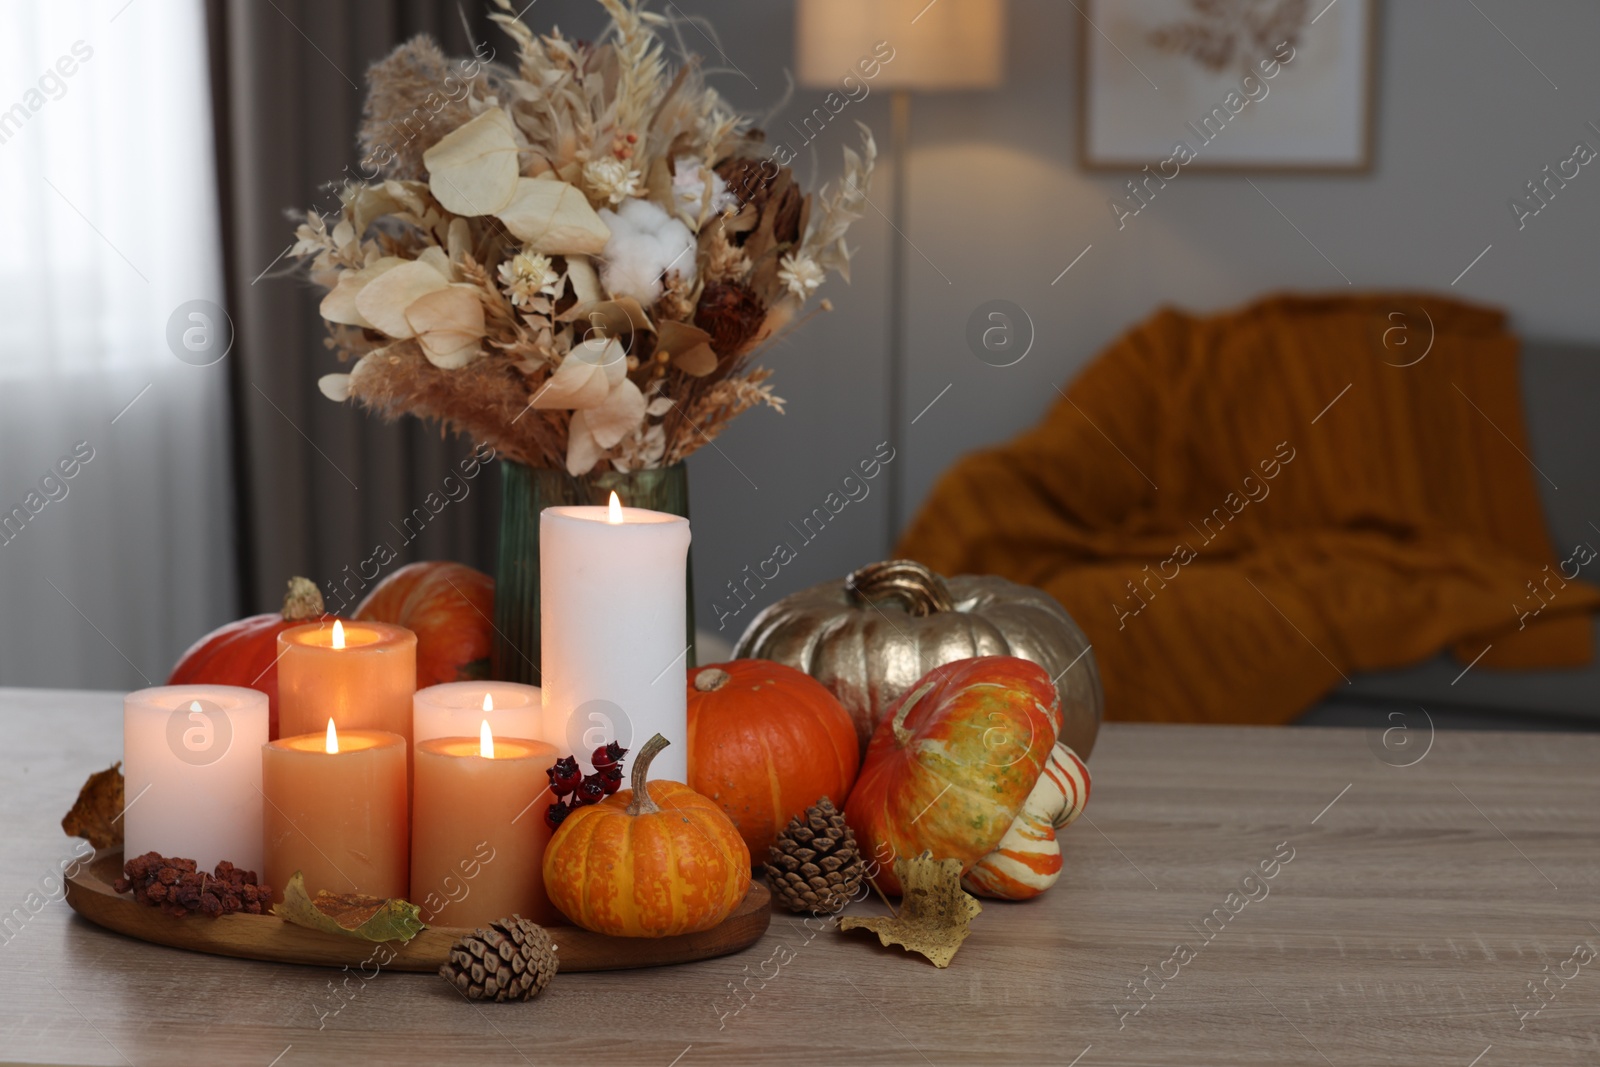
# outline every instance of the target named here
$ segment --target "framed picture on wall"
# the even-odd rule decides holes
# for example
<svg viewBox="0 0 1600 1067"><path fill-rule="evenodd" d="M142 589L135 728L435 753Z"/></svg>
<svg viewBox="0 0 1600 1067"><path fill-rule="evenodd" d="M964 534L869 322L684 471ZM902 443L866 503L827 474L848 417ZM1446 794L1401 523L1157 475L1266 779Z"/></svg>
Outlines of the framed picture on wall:
<svg viewBox="0 0 1600 1067"><path fill-rule="evenodd" d="M1358 172L1371 169L1375 0L1080 0L1080 158L1088 169L1151 169L1173 178L1175 169Z"/></svg>

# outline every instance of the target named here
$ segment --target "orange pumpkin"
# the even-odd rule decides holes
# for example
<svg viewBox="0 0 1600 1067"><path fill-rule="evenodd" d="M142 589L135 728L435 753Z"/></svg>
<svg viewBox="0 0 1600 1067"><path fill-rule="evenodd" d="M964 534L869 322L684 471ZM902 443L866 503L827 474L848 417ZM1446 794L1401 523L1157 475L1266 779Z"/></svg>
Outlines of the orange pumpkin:
<svg viewBox="0 0 1600 1067"><path fill-rule="evenodd" d="M746 897L751 883L750 852L732 823L717 805L682 783L660 780L645 785L649 763L669 742L657 733L639 751L632 770L632 786L594 805L577 808L565 818L546 847L543 869L545 888L551 903L578 927L614 936L664 937L710 929L725 920Z"/></svg>
<svg viewBox="0 0 1600 1067"><path fill-rule="evenodd" d="M334 618L325 614L322 596L314 583L302 577L290 578L281 612L254 615L225 625L200 638L180 658L167 681L168 685L215 684L254 688L269 697L269 740L278 738L277 636L283 631L306 622Z"/></svg>
<svg viewBox="0 0 1600 1067"><path fill-rule="evenodd" d="M1060 718L1057 692L1044 668L1016 657L980 657L947 663L929 672L888 709L872 737L858 782L846 805L846 817L865 856L881 866L876 879L885 892L901 892L892 861L930 851L936 859L959 859L964 874L997 846L1024 806L1050 756Z"/></svg>
<svg viewBox="0 0 1600 1067"><path fill-rule="evenodd" d="M852 717L826 687L803 672L770 660L743 660L697 668L688 675L689 786L719 804L741 834L752 856L763 858L788 820L825 797L847 798L859 768L859 745Z"/></svg>
<svg viewBox="0 0 1600 1067"><path fill-rule="evenodd" d="M428 561L405 565L379 582L362 601L354 615L357 620L391 623L412 630L417 636L416 659L418 689L442 683L487 678L493 633L494 581L487 575L459 563Z"/></svg>

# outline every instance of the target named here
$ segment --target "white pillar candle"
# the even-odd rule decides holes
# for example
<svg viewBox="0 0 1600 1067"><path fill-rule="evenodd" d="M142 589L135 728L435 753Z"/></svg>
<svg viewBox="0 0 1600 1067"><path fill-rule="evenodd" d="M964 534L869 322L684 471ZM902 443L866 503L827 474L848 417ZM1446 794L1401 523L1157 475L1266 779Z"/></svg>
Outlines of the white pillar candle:
<svg viewBox="0 0 1600 1067"><path fill-rule="evenodd" d="M585 768L594 749L614 739L632 751L658 731L672 743L651 765L651 777L687 782L686 663L687 651L685 585L690 529L687 519L646 509L618 507L614 493L610 507L550 507L540 515L541 671L545 741L576 755Z"/></svg>
<svg viewBox="0 0 1600 1067"><path fill-rule="evenodd" d="M268 697L254 689L212 685L150 687L124 697L125 856L131 858L154 850L164 856L194 859L199 870L210 873L222 859L261 875L263 870L263 809L261 750L268 740Z"/></svg>
<svg viewBox="0 0 1600 1067"><path fill-rule="evenodd" d="M464 681L439 684L417 691L413 698L413 743L447 737L477 736L483 721L487 720L495 738L544 740L541 693L538 687L500 681Z"/></svg>

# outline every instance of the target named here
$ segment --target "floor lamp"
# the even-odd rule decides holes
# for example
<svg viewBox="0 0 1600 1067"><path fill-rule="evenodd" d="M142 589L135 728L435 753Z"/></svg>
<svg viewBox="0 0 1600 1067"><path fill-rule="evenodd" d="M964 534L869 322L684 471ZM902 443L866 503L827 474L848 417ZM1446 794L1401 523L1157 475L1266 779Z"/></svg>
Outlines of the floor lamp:
<svg viewBox="0 0 1600 1067"><path fill-rule="evenodd" d="M889 383L887 416L892 445L904 454L907 431L905 401L907 354L907 196L912 93L973 90L997 88L1003 79L1005 0L798 0L796 11L796 66L802 87L834 91L841 100L860 95L863 83L872 91L888 90L892 93L889 151L893 179L888 217L891 225L888 360ZM902 525L903 460L887 467L889 553Z"/></svg>

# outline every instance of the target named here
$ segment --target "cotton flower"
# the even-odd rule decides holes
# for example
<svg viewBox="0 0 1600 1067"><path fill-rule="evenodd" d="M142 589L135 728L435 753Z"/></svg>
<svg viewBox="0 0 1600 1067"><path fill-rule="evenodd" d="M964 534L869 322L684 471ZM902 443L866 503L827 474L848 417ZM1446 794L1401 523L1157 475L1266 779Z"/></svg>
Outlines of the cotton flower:
<svg viewBox="0 0 1600 1067"><path fill-rule="evenodd" d="M593 193L613 206L621 204L625 199L639 195L643 191L642 176L638 170L630 167L627 163L612 156L605 156L585 164L583 171L583 181Z"/></svg>
<svg viewBox="0 0 1600 1067"><path fill-rule="evenodd" d="M778 278L793 294L803 300L807 298L821 286L825 279L825 271L812 257L789 254L783 257L780 263Z"/></svg>
<svg viewBox="0 0 1600 1067"><path fill-rule="evenodd" d="M738 199L719 175L705 167L698 160L683 155L675 160L673 185L675 198L680 209L695 219L700 219L708 183L711 189L707 217L719 215L725 211L738 205Z"/></svg>
<svg viewBox="0 0 1600 1067"><path fill-rule="evenodd" d="M652 306L663 294L663 278L670 271L677 273L685 285L692 287L697 277L695 237L683 222L670 216L654 202L628 198L615 213L604 208L598 213L611 233L602 256L601 280L612 297L631 296L646 308Z"/></svg>
<svg viewBox="0 0 1600 1067"><path fill-rule="evenodd" d="M498 274L514 305L520 307L530 306L539 295L554 296L557 292L561 276L553 269L550 257L537 253L523 251L499 265Z"/></svg>

